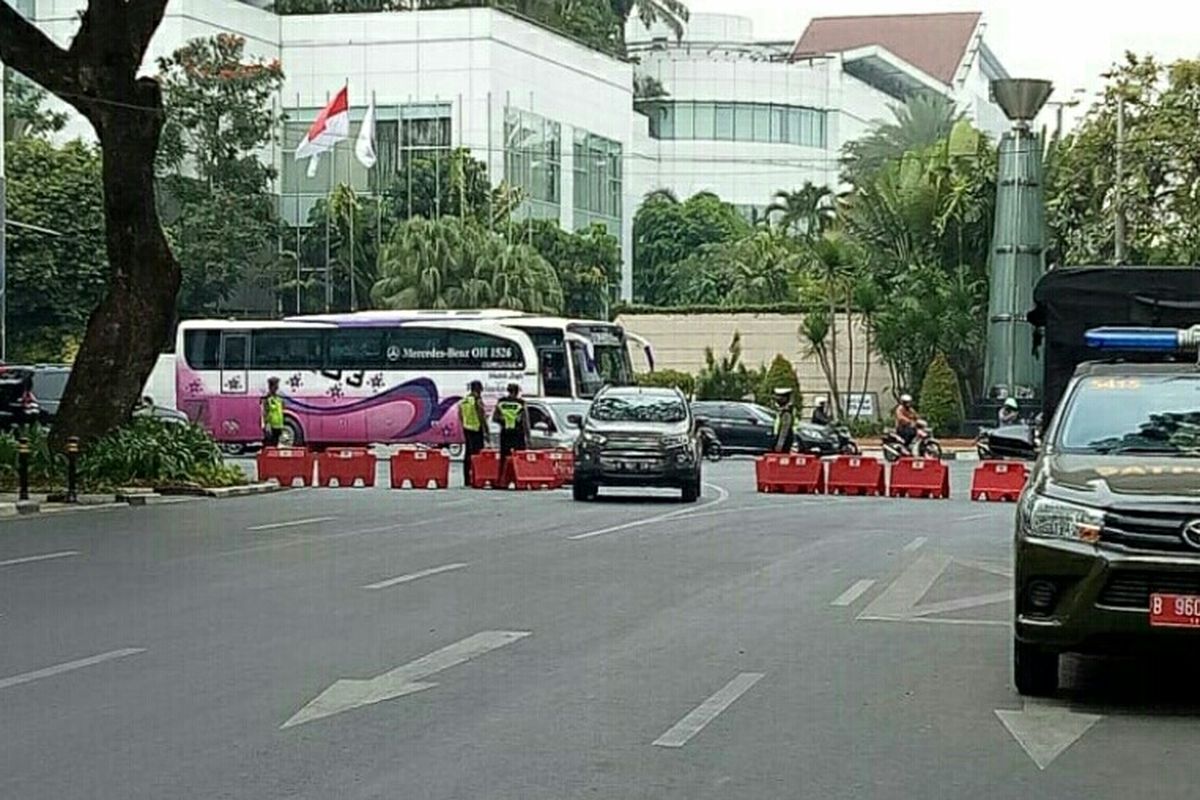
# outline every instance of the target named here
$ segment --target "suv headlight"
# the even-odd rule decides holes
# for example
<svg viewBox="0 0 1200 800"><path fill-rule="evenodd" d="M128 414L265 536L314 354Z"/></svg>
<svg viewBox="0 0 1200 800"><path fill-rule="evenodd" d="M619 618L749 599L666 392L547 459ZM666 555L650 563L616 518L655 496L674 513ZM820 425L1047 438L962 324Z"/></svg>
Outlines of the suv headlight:
<svg viewBox="0 0 1200 800"><path fill-rule="evenodd" d="M607 443L607 439L604 435L594 432L584 431L581 438L585 445L603 446Z"/></svg>
<svg viewBox="0 0 1200 800"><path fill-rule="evenodd" d="M690 442L690 438L688 434L664 435L661 440L661 444L667 448L675 448L686 447Z"/></svg>
<svg viewBox="0 0 1200 800"><path fill-rule="evenodd" d="M1022 528L1029 537L1070 539L1092 543L1099 541L1105 513L1097 509L1048 498L1030 493L1019 509Z"/></svg>

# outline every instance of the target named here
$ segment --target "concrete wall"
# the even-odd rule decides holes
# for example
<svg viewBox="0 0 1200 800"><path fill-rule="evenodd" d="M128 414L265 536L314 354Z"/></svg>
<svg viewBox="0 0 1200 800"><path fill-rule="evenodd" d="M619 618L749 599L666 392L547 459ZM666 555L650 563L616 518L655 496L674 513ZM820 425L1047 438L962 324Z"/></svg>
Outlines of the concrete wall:
<svg viewBox="0 0 1200 800"><path fill-rule="evenodd" d="M622 315L616 321L627 330L647 338L654 346L657 368L696 373L705 365L705 348L711 347L718 356L725 354L734 335L740 331L744 362L749 368L769 364L776 354L784 354L795 366L807 406L817 396L828 395L828 385L816 357L809 352L809 343L797 332L802 319L799 315L775 314L664 314ZM838 315L839 360L839 383L844 391L847 372L853 360L853 393L861 393L864 374L868 377L867 393L876 392L881 408L888 409L893 405L890 374L886 366L876 358L871 359L870 372L866 373L867 362L865 331L857 317L853 328L853 359L846 345L846 315ZM635 355L635 370L645 371L647 366L640 353Z"/></svg>

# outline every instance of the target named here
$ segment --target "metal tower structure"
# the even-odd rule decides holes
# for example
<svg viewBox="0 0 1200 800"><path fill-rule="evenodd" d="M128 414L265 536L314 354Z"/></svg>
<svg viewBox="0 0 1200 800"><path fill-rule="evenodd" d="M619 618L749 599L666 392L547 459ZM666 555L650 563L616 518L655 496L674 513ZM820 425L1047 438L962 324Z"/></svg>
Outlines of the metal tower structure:
<svg viewBox="0 0 1200 800"><path fill-rule="evenodd" d="M1043 142L1030 126L1052 92L1052 83L1042 80L1008 79L991 82L991 94L1014 126L1000 141L995 220L989 272L990 279L985 387L988 399L999 400L1012 396L1022 399L1040 397L1042 378L1040 359L1033 356L1032 329L1025 316L1033 306L1033 289L1045 271L1045 219L1043 175Z"/></svg>

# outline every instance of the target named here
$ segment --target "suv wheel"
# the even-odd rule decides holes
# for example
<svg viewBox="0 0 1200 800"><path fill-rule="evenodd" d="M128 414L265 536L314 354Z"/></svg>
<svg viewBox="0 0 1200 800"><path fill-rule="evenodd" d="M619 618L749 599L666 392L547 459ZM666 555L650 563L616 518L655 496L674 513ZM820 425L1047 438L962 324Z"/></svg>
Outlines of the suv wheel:
<svg viewBox="0 0 1200 800"><path fill-rule="evenodd" d="M572 483L572 494L575 501L585 502L590 501L595 499L598 493L597 487L588 483L581 481L576 481Z"/></svg>
<svg viewBox="0 0 1200 800"><path fill-rule="evenodd" d="M683 502L688 503L693 503L697 501L701 495L701 485L698 479L687 484L682 488L681 493Z"/></svg>
<svg viewBox="0 0 1200 800"><path fill-rule="evenodd" d="M1059 653L1044 650L1032 645L1014 639L1014 679L1017 690L1020 694L1030 696L1046 696L1054 694L1058 687Z"/></svg>

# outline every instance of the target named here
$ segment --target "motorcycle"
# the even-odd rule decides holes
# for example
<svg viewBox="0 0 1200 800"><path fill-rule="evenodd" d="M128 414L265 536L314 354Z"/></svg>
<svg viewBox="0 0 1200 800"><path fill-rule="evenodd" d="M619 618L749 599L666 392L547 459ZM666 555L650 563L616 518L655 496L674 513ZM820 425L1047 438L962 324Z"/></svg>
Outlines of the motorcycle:
<svg viewBox="0 0 1200 800"><path fill-rule="evenodd" d="M721 444L714 429L708 424L707 420L701 419L696 419L697 429L700 440L702 451L702 456L707 460L714 462L719 462L723 455Z"/></svg>
<svg viewBox="0 0 1200 800"><path fill-rule="evenodd" d="M834 426L833 430L837 437L840 454L847 455L860 455L861 451L860 447L854 440L847 426Z"/></svg>
<svg viewBox="0 0 1200 800"><path fill-rule="evenodd" d="M916 426L916 433L911 446L894 430L888 432L883 436L882 443L883 453L886 460L891 463L905 457L914 457L927 458L940 460L942 456L941 446L934 436L925 420L919 419Z"/></svg>
<svg viewBox="0 0 1200 800"><path fill-rule="evenodd" d="M976 439L976 448L980 460L1014 460L1031 461L1036 460L1041 444L1040 425L1037 420L1027 420L1016 424L981 430Z"/></svg>

